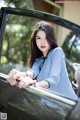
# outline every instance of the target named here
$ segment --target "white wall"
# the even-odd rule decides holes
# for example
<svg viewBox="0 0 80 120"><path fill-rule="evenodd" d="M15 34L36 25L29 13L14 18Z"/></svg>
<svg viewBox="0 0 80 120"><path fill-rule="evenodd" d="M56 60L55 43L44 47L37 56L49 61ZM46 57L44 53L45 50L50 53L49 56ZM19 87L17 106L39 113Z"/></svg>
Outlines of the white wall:
<svg viewBox="0 0 80 120"><path fill-rule="evenodd" d="M63 9L63 18L64 18L79 25L80 27L80 3L65 3ZM62 39L61 44L62 44L64 40L66 35L67 35L69 31L66 29L62 29Z"/></svg>
<svg viewBox="0 0 80 120"><path fill-rule="evenodd" d="M64 6L63 17L79 25L80 25L80 3L65 3Z"/></svg>

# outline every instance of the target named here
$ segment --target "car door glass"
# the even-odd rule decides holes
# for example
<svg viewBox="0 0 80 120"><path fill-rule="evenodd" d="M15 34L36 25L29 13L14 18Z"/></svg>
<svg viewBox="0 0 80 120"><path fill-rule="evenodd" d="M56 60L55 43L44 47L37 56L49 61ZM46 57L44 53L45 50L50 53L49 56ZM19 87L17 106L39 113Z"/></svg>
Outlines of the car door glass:
<svg viewBox="0 0 80 120"><path fill-rule="evenodd" d="M10 15L7 15L7 19L5 28L5 32L3 38L2 54L1 58L0 71L1 72L8 74L9 71L13 68L15 68L21 71L26 70L30 67L28 65L27 62L28 57L29 59L30 54L30 50L29 41L31 33L32 33L33 27L36 23L36 22L41 21L41 19L33 18L35 17L21 16L12 14L8 14ZM75 44L77 47L77 45L79 46L80 42L78 41L77 43L73 44L73 49L70 49L65 46L67 45L69 48L71 41L70 43L71 38L67 37L73 32L73 36L75 35L74 32L66 28L60 26L54 23L52 23L53 26L55 30L58 41L59 46L62 47L65 53L65 61L67 57L68 60L69 58L67 54L69 53L65 49L70 50L71 54L72 54L71 50L74 50ZM69 64L66 64L68 69L69 76L71 80L73 79L71 75L72 75L73 71L73 70L70 72ZM77 50L80 50L78 46L77 48L76 46ZM72 56L72 61L74 60ZM65 39L65 43L64 41ZM66 42L66 45L65 44Z"/></svg>

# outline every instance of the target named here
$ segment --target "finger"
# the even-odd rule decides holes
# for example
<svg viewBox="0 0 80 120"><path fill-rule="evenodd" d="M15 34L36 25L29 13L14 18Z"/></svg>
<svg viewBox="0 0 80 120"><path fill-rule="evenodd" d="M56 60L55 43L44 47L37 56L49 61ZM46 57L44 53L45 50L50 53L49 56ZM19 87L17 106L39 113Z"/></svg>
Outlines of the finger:
<svg viewBox="0 0 80 120"><path fill-rule="evenodd" d="M21 80L19 84L19 88L25 88L29 86L30 86L31 82L30 84L30 80L31 79L27 78L26 79L22 77L22 78L19 79Z"/></svg>
<svg viewBox="0 0 80 120"><path fill-rule="evenodd" d="M34 84L38 81L35 80L34 80L30 81L31 86L32 85L36 85Z"/></svg>
<svg viewBox="0 0 80 120"><path fill-rule="evenodd" d="M23 88L27 88L26 87L35 85L36 81L32 80L28 81L23 85Z"/></svg>
<svg viewBox="0 0 80 120"><path fill-rule="evenodd" d="M22 77L20 79L19 88L25 88L32 85L35 85L36 81L37 80L33 80L27 77L26 79Z"/></svg>
<svg viewBox="0 0 80 120"><path fill-rule="evenodd" d="M9 78L12 80L14 80L14 76L16 73L14 69L12 69L9 74Z"/></svg>
<svg viewBox="0 0 80 120"><path fill-rule="evenodd" d="M7 80L11 85L15 85L16 83L16 81L12 81L9 75L7 78Z"/></svg>
<svg viewBox="0 0 80 120"><path fill-rule="evenodd" d="M16 81L13 77L15 73L15 70L12 69L9 74L7 79L8 81L11 85L15 85L16 83Z"/></svg>
<svg viewBox="0 0 80 120"><path fill-rule="evenodd" d="M12 69L12 78L15 80L19 78L20 74L20 72L18 70L14 69Z"/></svg>
<svg viewBox="0 0 80 120"><path fill-rule="evenodd" d="M20 87L18 88L26 88L23 86L27 85L27 81L22 80L23 81L20 81L18 86Z"/></svg>

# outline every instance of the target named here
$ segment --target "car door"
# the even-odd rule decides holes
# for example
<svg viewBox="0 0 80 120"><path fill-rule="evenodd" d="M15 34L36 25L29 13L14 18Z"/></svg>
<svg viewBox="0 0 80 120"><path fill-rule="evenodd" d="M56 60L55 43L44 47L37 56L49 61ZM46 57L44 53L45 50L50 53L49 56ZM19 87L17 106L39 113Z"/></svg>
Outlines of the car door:
<svg viewBox="0 0 80 120"><path fill-rule="evenodd" d="M32 10L23 9L15 8L8 8L6 7L1 9L1 16L0 35L0 49L1 57L0 72L5 74L2 75L1 73L0 82L0 111L3 113L7 113L8 119L9 120L27 120L49 120L47 119L53 120L51 119L60 120L64 120L68 114L71 109L72 109L75 104L76 106L76 101L71 100L58 93L55 93L51 91L46 91L45 89L41 89L33 87L28 87L30 88L20 90L17 85L12 87L13 86L10 86L5 77L12 68L15 68L22 71L28 69L28 66L26 65L26 61L29 55L30 55L29 48L30 50L29 43L29 37L32 31L32 27L36 24L35 23L41 20L45 20L51 22L54 27L55 25L55 29L57 32L58 26L68 30L68 32L72 31L72 30L79 33L80 31L80 27L64 19L54 15L38 11ZM15 20L13 21L11 23L11 20Z"/></svg>

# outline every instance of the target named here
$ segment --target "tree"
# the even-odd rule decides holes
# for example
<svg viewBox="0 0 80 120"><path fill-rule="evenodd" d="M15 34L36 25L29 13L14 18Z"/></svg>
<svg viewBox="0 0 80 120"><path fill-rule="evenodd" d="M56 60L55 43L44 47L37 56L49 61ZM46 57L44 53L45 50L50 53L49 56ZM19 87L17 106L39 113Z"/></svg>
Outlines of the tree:
<svg viewBox="0 0 80 120"><path fill-rule="evenodd" d="M20 16L12 15L8 15L7 21L6 23L5 34L3 39L3 43L2 58L1 60L4 65L4 63L7 64L11 63L13 64L17 64L21 62L24 64L22 65L27 65L27 59L29 58L30 54L30 50L29 41L32 30L33 27L36 21L34 18ZM24 1L16 0L8 0L6 3L6 0L4 0L4 1L8 7L15 6L13 7L23 8L21 7L26 8L33 8L33 5L31 0L22 0Z"/></svg>

